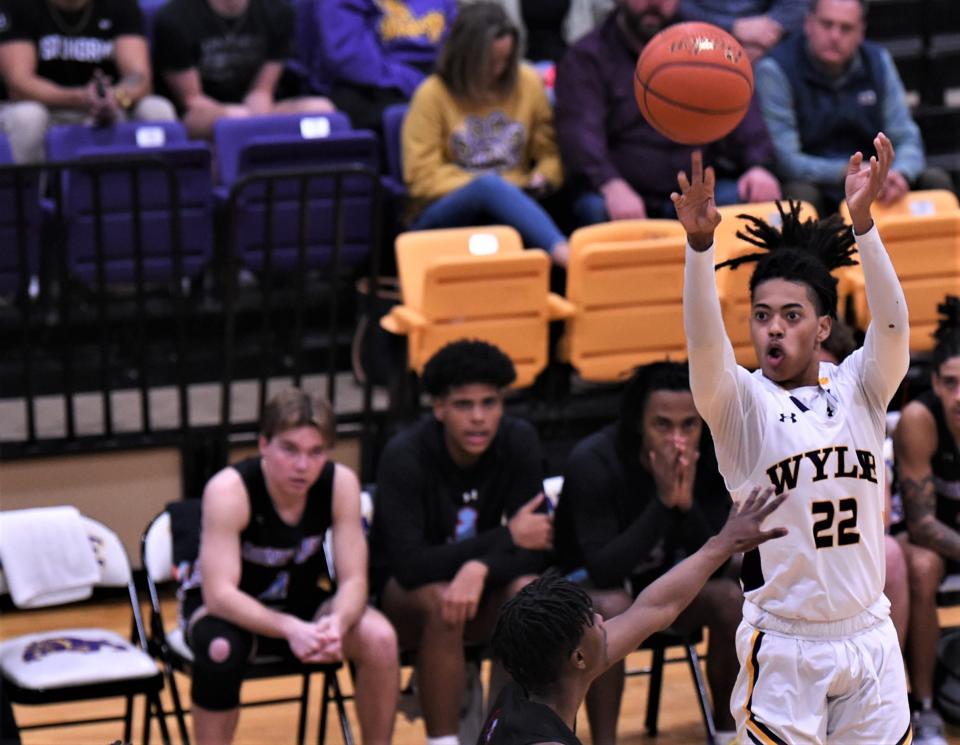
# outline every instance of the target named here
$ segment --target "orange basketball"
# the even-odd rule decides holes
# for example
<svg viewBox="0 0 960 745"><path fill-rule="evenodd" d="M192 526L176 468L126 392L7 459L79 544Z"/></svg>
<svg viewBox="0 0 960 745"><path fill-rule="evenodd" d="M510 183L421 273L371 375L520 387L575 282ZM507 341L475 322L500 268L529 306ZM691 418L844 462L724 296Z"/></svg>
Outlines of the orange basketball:
<svg viewBox="0 0 960 745"><path fill-rule="evenodd" d="M721 138L733 130L746 114L753 92L754 83L750 60L741 45L731 34L713 25L699 22L686 22L666 28L647 43L638 60L635 71L634 90L639 107L646 120L659 132L675 142L686 144L705 144Z"/></svg>

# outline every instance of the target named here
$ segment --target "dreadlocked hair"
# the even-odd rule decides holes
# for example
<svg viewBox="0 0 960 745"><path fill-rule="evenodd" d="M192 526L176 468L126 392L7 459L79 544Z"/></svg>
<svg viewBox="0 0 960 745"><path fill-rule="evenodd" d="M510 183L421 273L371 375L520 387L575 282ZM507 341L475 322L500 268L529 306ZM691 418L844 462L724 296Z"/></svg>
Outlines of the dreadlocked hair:
<svg viewBox="0 0 960 745"><path fill-rule="evenodd" d="M960 356L960 297L952 295L947 295L943 303L938 305L938 311L942 316L933 335L937 342L932 353L933 370L937 371L941 365L948 359L955 356Z"/></svg>
<svg viewBox="0 0 960 745"><path fill-rule="evenodd" d="M556 573L547 573L526 586L502 607L491 640L494 653L517 683L529 693L541 692L559 679L564 662L580 643L585 629L593 624L593 612L591 600L585 591Z"/></svg>
<svg viewBox="0 0 960 745"><path fill-rule="evenodd" d="M733 269L750 262L757 263L750 281L751 297L759 284L770 279L782 279L806 284L812 291L816 302L818 315L837 317L837 279L830 274L835 268L858 264L852 257L855 252L855 241L852 232L839 215L835 214L823 219L800 219L800 202L791 200L786 211L782 202L776 202L781 222L779 229L752 215L742 214L737 216L749 223L743 231L737 230L737 237L766 251L739 256L720 263L715 268L729 267Z"/></svg>

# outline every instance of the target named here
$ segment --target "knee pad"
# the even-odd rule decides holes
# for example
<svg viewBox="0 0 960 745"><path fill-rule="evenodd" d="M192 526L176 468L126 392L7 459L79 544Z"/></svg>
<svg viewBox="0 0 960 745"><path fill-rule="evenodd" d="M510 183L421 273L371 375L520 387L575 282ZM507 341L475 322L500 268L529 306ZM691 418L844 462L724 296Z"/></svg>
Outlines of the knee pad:
<svg viewBox="0 0 960 745"><path fill-rule="evenodd" d="M202 708L212 711L223 711L235 708L239 705L239 695L244 673L252 651L254 639L253 634L217 617L207 615L201 618L192 625L189 632L189 641L194 657L191 691L191 700Z"/></svg>

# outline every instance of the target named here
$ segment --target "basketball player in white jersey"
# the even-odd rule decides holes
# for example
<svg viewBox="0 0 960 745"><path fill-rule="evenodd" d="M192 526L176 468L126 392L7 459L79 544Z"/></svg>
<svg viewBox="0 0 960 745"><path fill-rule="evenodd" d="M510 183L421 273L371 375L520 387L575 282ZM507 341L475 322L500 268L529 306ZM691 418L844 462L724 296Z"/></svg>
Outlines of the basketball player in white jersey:
<svg viewBox="0 0 960 745"><path fill-rule="evenodd" d="M871 209L893 161L893 146L882 132L873 140L877 155L866 162L860 152L850 158L845 180L846 198L853 224L852 234L837 215L826 220L799 222L797 204L783 211L781 230L755 219L742 237L765 250L727 263L732 266L757 261L751 280L751 334L761 369L751 373L737 365L723 324L714 277L713 233L720 219L713 200L714 175L694 153L691 177L679 173L680 194L671 195L687 234L684 311L693 397L714 438L720 467L735 502L745 498L750 487L767 481L778 492L790 492L777 517L790 534L745 555L742 578L745 593L744 618L736 637L741 670L730 702L742 743L781 744L908 745L912 740L904 667L884 588L883 462L882 455L886 408L908 367L908 317L902 289L872 220ZM854 241L858 244L872 319L863 346L838 365L818 362L818 351L836 316L837 284L829 270L853 263Z"/></svg>

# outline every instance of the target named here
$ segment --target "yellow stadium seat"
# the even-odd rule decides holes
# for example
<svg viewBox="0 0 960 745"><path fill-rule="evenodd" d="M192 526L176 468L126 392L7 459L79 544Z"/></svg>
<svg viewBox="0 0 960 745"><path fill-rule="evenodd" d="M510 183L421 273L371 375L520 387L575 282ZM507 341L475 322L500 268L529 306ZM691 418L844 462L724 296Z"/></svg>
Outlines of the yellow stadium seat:
<svg viewBox="0 0 960 745"><path fill-rule="evenodd" d="M751 340L749 322L751 310L749 282L753 267L746 265L734 270L723 268L717 274L717 285L727 333L732 343L737 361L740 365L752 369L757 367L758 363ZM750 253L766 253L763 249L756 247L736 236L737 230L742 230L749 224L736 215L748 214L764 220L773 225L779 225L780 217L776 202L765 202L724 206L719 208L721 222L715 234L715 255L717 263ZM801 202L800 219L812 218L816 219L818 215L814 207L808 203Z"/></svg>
<svg viewBox="0 0 960 745"><path fill-rule="evenodd" d="M960 210L953 212L921 216L902 214L875 218L879 232L902 285L910 315L910 351L914 353L929 351L935 346L932 334L938 323L937 305L949 294L960 295ZM865 330L870 318L861 272L854 303L858 328Z"/></svg>
<svg viewBox="0 0 960 745"><path fill-rule="evenodd" d="M516 387L529 386L548 362L548 321L568 316L572 307L562 298L549 292L550 258L540 249L524 249L519 234L511 227L493 226L408 232L397 237L396 252L403 304L394 307L381 321L381 326L390 332L408 336L408 366L419 374L432 355L447 343L466 338L485 340L496 345L513 360L517 374Z"/></svg>
<svg viewBox="0 0 960 745"><path fill-rule="evenodd" d="M953 212L960 210L960 201L955 193L948 190L909 191L905 196L893 204L887 205L875 203L871 206L871 211L875 220L897 215L925 216ZM846 222L851 222L845 199L840 205L839 212Z"/></svg>
<svg viewBox="0 0 960 745"><path fill-rule="evenodd" d="M567 321L562 353L584 379L594 381L615 381L627 378L636 366L662 359L687 359L686 342L683 328L682 299L684 243L682 230L679 237L615 241L606 243L572 244L567 276L566 296L576 309Z"/></svg>
<svg viewBox="0 0 960 745"><path fill-rule="evenodd" d="M570 237L571 252L578 247L593 244L668 238L675 238L684 246L685 232L678 219L647 219L645 220L621 220L598 224L578 229Z"/></svg>

